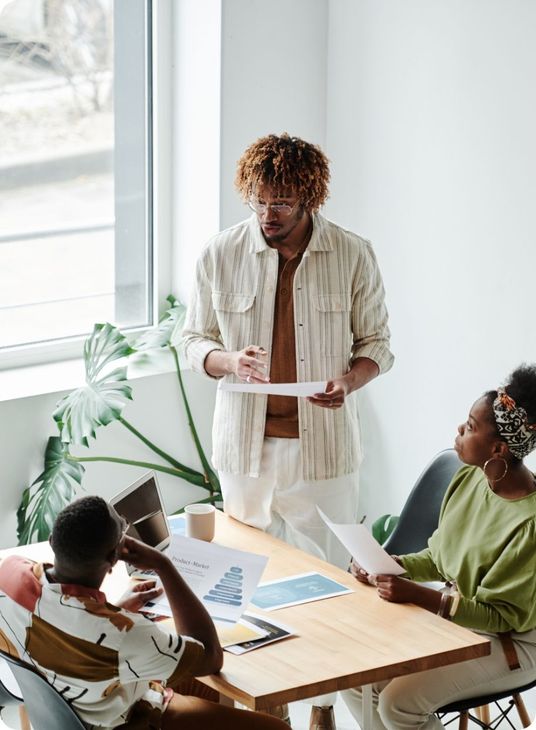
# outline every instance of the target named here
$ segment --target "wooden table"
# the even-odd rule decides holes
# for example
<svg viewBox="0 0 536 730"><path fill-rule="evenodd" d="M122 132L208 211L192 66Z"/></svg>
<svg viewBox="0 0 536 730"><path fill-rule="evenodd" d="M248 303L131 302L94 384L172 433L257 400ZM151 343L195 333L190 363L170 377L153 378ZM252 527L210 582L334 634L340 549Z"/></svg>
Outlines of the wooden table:
<svg viewBox="0 0 536 730"><path fill-rule="evenodd" d="M226 653L222 673L199 679L222 695L255 710L268 710L275 706L339 690L346 689L490 654L490 641L414 605L388 603L379 598L375 588L358 583L350 574L292 547L269 535L218 513L215 542L231 547L267 555L269 559L262 580L269 580L310 571L317 571L351 588L354 593L264 613L252 605L252 611L281 621L295 629L298 636L274 643L239 656ZM372 717L371 692L370 686L365 692L366 712L365 723L369 728Z"/></svg>
<svg viewBox="0 0 536 730"><path fill-rule="evenodd" d="M364 730L372 726L371 683L487 655L490 651L489 641L484 638L413 605L388 603L378 597L375 588L358 583L350 574L305 553L261 531L247 526L217 512L215 543L270 556L262 580L269 580L311 571L317 571L351 588L353 593L266 613L252 606L253 611L278 620L292 627L298 635L239 656L225 652L224 666L220 674L204 677L199 680L217 691L223 700L236 701L253 710L268 710L282 704L356 686L363 686L365 702ZM123 591L127 581L125 565L120 562L102 586L112 603ZM23 554L35 560L51 560L51 551L47 542L23 547L0 551L0 557L13 553Z"/></svg>

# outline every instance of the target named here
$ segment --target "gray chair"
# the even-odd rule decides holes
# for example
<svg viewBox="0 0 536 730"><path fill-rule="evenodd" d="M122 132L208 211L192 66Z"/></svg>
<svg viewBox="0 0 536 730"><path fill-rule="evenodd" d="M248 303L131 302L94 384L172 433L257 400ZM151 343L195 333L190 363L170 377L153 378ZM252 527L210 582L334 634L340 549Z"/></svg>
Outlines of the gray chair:
<svg viewBox="0 0 536 730"><path fill-rule="evenodd" d="M428 540L438 525L439 514L443 498L447 488L454 475L463 464L458 457L454 449L448 449L438 453L422 472L409 495L400 515L397 525L382 547L390 554L403 554L417 552L427 547Z"/></svg>
<svg viewBox="0 0 536 730"><path fill-rule="evenodd" d="M42 674L31 665L19 659L0 651L0 657L8 663L19 686L26 711L32 725L33 730L87 730L88 726L83 723L67 700L48 682Z"/></svg>
<svg viewBox="0 0 536 730"><path fill-rule="evenodd" d="M383 546L390 554L402 554L419 551L425 548L431 535L437 527L442 500L452 477L463 464L453 449L448 449L439 453L428 465L421 474L411 492L401 513L397 526L386 541ZM470 719L485 730L494 730L501 721L505 720L514 728L508 715L512 709L516 708L523 727L528 727L531 723L530 719L521 696L522 692L536 686L536 679L532 683L510 690L455 702L438 709L437 714L442 718L443 724L447 725L459 718L459 730L466 730ZM489 708L493 703L499 711L492 721ZM510 698L508 704L504 709L498 701ZM453 717L445 721L444 716L453 713Z"/></svg>
<svg viewBox="0 0 536 730"><path fill-rule="evenodd" d="M536 687L536 679L532 682L519 687L493 694L475 697L448 704L438 709L436 713L442 720L443 724L447 725L459 717L459 730L467 730L469 719L485 730L494 730L503 720L507 721L511 728L516 728L508 716L511 710L515 707L518 713L523 728L527 728L532 724L521 695L525 691ZM499 711L492 720L489 708L493 703ZM444 721L444 716L454 712L454 717L450 720ZM508 704L504 707L500 705L498 701L508 699ZM474 709L474 713L469 712Z"/></svg>
<svg viewBox="0 0 536 730"><path fill-rule="evenodd" d="M3 675L0 681L0 713L6 706L15 705L22 705L23 701L21 695L15 693L15 688L9 687L7 683L6 684Z"/></svg>

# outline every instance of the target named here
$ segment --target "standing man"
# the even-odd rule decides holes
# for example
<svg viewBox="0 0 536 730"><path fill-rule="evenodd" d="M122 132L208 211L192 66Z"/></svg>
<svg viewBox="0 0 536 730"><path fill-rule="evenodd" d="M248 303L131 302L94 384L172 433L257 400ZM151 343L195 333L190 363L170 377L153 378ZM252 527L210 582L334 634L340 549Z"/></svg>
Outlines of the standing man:
<svg viewBox="0 0 536 730"><path fill-rule="evenodd" d="M226 512L238 520L267 531L306 551L346 568L349 556L320 519L317 505L334 521L353 522L358 516L358 469L361 457L356 391L392 365L383 285L371 243L325 219L318 211L328 196L329 164L319 147L283 133L260 138L247 149L237 164L236 188L254 213L246 220L216 235L205 248L197 265L196 286L184 326L185 352L194 371L231 382L264 383L327 381L326 391L306 399L301 398L218 391L213 426L213 463L219 473Z"/></svg>

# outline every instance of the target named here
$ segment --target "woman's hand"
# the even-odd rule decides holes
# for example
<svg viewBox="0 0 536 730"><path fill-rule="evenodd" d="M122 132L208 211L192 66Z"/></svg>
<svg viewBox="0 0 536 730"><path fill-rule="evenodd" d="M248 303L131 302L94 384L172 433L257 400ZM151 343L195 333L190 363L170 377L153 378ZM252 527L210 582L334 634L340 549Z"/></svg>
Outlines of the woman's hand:
<svg viewBox="0 0 536 730"><path fill-rule="evenodd" d="M375 580L378 594L381 598L390 602L401 603L418 603L418 599L420 595L420 586L410 580L393 575L376 575Z"/></svg>
<svg viewBox="0 0 536 730"><path fill-rule="evenodd" d="M412 603L428 610L434 613L438 612L441 600L441 594L440 592L414 582L409 579L393 575L378 575L374 577L377 588L378 595L384 600L397 603Z"/></svg>
<svg viewBox="0 0 536 730"><path fill-rule="evenodd" d="M132 612L138 612L148 602L154 600L163 593L163 587L156 587L156 581L152 580L137 582L121 597L117 603L119 607Z"/></svg>
<svg viewBox="0 0 536 730"><path fill-rule="evenodd" d="M351 574L360 582L366 584L371 584L371 578L370 574L365 571L353 557L350 567Z"/></svg>

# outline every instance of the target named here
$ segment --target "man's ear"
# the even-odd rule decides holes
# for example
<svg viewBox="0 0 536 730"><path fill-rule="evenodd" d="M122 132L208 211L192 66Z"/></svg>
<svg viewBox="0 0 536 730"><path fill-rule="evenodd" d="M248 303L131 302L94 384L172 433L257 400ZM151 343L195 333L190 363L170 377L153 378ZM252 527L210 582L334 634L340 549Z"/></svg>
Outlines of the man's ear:
<svg viewBox="0 0 536 730"><path fill-rule="evenodd" d="M105 559L112 567L118 562L119 556L119 552L118 547L114 548L106 555Z"/></svg>

